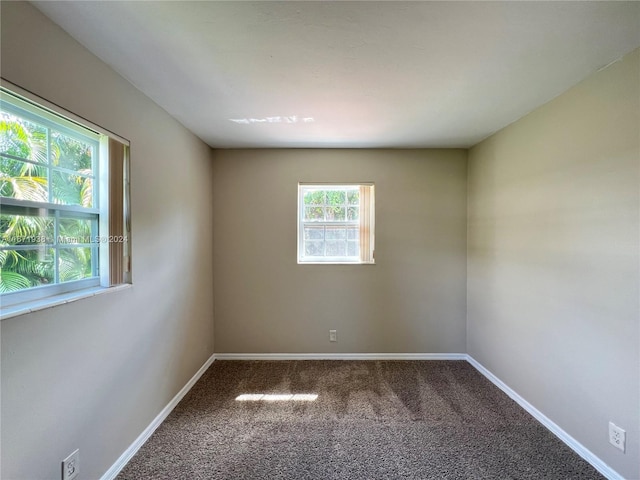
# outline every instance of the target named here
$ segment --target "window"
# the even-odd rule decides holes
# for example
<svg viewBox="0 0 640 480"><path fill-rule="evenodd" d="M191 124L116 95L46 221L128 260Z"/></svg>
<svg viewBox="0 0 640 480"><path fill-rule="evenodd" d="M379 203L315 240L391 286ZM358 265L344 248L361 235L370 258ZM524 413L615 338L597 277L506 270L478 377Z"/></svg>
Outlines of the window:
<svg viewBox="0 0 640 480"><path fill-rule="evenodd" d="M324 185L299 184L298 192L299 202L298 229L298 263L351 263L374 264L374 184L360 184Z"/></svg>
<svg viewBox="0 0 640 480"><path fill-rule="evenodd" d="M112 286L130 281L128 198L128 145L42 106L2 87L0 101L0 290L3 307L71 291L100 286Z"/></svg>

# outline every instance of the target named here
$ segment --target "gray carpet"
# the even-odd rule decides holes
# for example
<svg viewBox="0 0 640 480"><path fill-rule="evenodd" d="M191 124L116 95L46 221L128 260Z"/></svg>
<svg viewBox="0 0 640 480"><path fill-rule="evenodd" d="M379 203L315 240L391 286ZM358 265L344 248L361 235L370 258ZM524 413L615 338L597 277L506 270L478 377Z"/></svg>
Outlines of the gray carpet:
<svg viewBox="0 0 640 480"><path fill-rule="evenodd" d="M118 480L149 479L467 479L598 479L604 478L465 361L312 361L252 362L216 361L118 476ZM316 401L235 401L240 394L318 394Z"/></svg>

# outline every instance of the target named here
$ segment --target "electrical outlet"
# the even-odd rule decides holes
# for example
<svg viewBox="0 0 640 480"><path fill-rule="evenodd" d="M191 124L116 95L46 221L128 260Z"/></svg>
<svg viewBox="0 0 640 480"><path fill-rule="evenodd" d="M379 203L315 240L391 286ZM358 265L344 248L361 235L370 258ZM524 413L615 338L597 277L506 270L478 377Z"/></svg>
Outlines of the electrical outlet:
<svg viewBox="0 0 640 480"><path fill-rule="evenodd" d="M332 342L337 342L337 330L329 330L329 341Z"/></svg>
<svg viewBox="0 0 640 480"><path fill-rule="evenodd" d="M62 461L62 480L72 480L76 478L79 472L79 449L77 449Z"/></svg>
<svg viewBox="0 0 640 480"><path fill-rule="evenodd" d="M621 428L617 426L611 422L609 422L609 441L612 445L620 450L624 453L625 451L626 432Z"/></svg>

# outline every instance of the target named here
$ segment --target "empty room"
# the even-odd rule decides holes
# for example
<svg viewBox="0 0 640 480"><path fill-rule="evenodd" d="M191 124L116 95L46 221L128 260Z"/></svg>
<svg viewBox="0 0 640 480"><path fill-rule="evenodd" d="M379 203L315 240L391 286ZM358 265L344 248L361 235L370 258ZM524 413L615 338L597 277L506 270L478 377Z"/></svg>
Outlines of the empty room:
<svg viewBox="0 0 640 480"><path fill-rule="evenodd" d="M112 1L1 1L0 6L0 349L0 476L3 480L278 479L583 479L640 480L640 2Z"/></svg>

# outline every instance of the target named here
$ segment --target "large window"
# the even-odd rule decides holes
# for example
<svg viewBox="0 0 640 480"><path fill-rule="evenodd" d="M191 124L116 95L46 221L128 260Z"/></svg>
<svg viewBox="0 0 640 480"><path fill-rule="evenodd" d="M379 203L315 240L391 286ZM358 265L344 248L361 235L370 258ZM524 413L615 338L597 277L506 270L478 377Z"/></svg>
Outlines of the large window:
<svg viewBox="0 0 640 480"><path fill-rule="evenodd" d="M3 88L0 99L0 290L3 305L18 303L79 289L123 283L128 280L129 264L128 229L127 146L105 135L38 105Z"/></svg>
<svg viewBox="0 0 640 480"><path fill-rule="evenodd" d="M374 263L374 186L370 184L344 184L340 185L314 184L299 184L298 247L298 263Z"/></svg>

